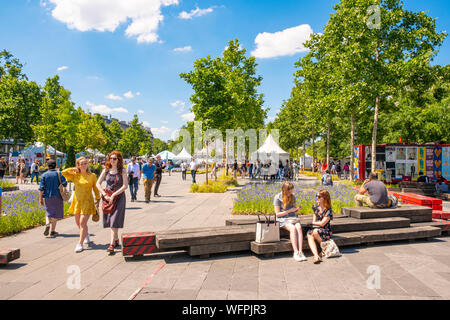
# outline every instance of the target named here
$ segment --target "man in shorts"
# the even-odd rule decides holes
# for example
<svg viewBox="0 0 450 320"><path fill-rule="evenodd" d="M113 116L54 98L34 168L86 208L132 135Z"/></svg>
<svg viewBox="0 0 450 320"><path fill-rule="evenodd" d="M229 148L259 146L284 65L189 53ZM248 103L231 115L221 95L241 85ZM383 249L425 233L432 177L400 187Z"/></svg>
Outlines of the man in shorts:
<svg viewBox="0 0 450 320"><path fill-rule="evenodd" d="M365 205L371 208L386 208L390 206L390 201L388 198L388 192L386 187L383 182L378 180L377 173L371 172L369 175L369 179L364 181L364 182L360 189L359 194L355 196L356 205L361 207ZM368 195L364 194L368 192Z"/></svg>

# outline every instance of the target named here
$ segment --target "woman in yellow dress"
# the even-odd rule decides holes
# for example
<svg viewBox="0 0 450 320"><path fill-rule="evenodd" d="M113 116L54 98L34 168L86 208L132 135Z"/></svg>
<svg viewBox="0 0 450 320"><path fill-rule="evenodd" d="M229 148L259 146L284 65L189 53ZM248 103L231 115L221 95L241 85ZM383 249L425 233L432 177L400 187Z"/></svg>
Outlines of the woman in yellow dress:
<svg viewBox="0 0 450 320"><path fill-rule="evenodd" d="M90 243L87 224L90 216L96 214L100 198L100 194L96 185L97 181L97 178L95 174L90 172L89 167L89 160L83 157L76 159L76 168L70 168L62 171L62 175L68 180L73 182L75 186L75 193L70 207L69 212L75 214L75 221L80 230L80 235L79 242L75 248L75 252L79 252L83 251L83 243L88 244ZM92 192L93 190L95 194L95 204Z"/></svg>

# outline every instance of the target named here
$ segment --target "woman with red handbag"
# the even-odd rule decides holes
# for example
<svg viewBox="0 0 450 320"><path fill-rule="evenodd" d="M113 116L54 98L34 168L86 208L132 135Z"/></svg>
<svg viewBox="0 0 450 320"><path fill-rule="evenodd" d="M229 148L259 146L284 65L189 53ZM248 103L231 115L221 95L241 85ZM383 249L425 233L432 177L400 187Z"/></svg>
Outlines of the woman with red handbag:
<svg viewBox="0 0 450 320"><path fill-rule="evenodd" d="M125 193L127 186L127 174L123 167L123 158L121 153L117 151L112 151L107 157L105 167L100 176L97 182L97 186L102 196L103 224L104 228L111 228L111 242L107 250L108 253L112 254L115 248L119 247L119 242L118 229L123 228L125 215L126 199ZM106 181L106 187L104 190L101 185L103 181Z"/></svg>

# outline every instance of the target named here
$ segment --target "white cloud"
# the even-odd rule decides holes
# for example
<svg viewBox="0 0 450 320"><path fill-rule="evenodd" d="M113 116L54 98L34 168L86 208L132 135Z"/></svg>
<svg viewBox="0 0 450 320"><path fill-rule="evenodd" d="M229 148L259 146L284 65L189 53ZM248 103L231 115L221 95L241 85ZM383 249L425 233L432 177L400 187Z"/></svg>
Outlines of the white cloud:
<svg viewBox="0 0 450 320"><path fill-rule="evenodd" d="M143 121L142 123L144 127L150 127L150 123L147 121Z"/></svg>
<svg viewBox="0 0 450 320"><path fill-rule="evenodd" d="M159 121L164 124L168 124L168 121L163 120Z"/></svg>
<svg viewBox="0 0 450 320"><path fill-rule="evenodd" d="M172 51L177 52L188 52L192 51L192 47L190 46L186 46L184 47L176 48Z"/></svg>
<svg viewBox="0 0 450 320"><path fill-rule="evenodd" d="M171 129L164 126L159 127L161 128L151 128L152 133L155 134L161 135L167 133L171 131Z"/></svg>
<svg viewBox="0 0 450 320"><path fill-rule="evenodd" d="M142 110L138 110L139 115L140 114L144 114L144 111Z"/></svg>
<svg viewBox="0 0 450 320"><path fill-rule="evenodd" d="M186 104L184 101L177 100L177 101L171 103L171 105L173 108L177 108L178 109L177 112L179 113L183 112Z"/></svg>
<svg viewBox="0 0 450 320"><path fill-rule="evenodd" d="M67 70L69 68L66 66L62 66L58 68L57 69L58 72L61 71Z"/></svg>
<svg viewBox="0 0 450 320"><path fill-rule="evenodd" d="M159 23L165 18L161 13L161 8L165 6L177 5L180 0L74 0L49 0L54 6L52 12L52 16L56 19L66 24L69 28L84 32L94 30L102 32L108 31L113 32L123 23L129 24L124 33L129 37L137 37L138 43L151 43L158 42L158 32Z"/></svg>
<svg viewBox="0 0 450 320"><path fill-rule="evenodd" d="M200 9L197 7L196 9L192 10L188 13L189 12L184 11L179 14L179 18L182 19L192 19L193 17L197 17L205 15L209 13L213 12L214 8L215 7L211 7L206 9Z"/></svg>
<svg viewBox="0 0 450 320"><path fill-rule="evenodd" d="M268 33L266 32L258 34L255 39L256 49L251 54L257 58L270 58L282 56L293 55L297 53L309 51L304 46L305 42L310 39L310 36L313 31L310 25L304 24L292 28L288 28L282 31L273 33Z"/></svg>
<svg viewBox="0 0 450 320"><path fill-rule="evenodd" d="M136 95L139 96L141 95L141 92L136 92Z"/></svg>
<svg viewBox="0 0 450 320"><path fill-rule="evenodd" d="M119 96L115 95L112 93L107 96L106 97L107 99L114 100L123 100L123 98Z"/></svg>
<svg viewBox="0 0 450 320"><path fill-rule="evenodd" d="M128 110L122 107L116 108L111 108L105 105L95 105L94 103L87 101L86 104L93 112L103 114L105 115L113 113L128 113Z"/></svg>
<svg viewBox="0 0 450 320"><path fill-rule="evenodd" d="M189 122L194 121L195 116L193 112L189 113L188 113L181 115L181 116L183 120Z"/></svg>
<svg viewBox="0 0 450 320"><path fill-rule="evenodd" d="M134 98L134 96L132 92L130 91L129 91L125 93L124 96L125 97L129 99Z"/></svg>

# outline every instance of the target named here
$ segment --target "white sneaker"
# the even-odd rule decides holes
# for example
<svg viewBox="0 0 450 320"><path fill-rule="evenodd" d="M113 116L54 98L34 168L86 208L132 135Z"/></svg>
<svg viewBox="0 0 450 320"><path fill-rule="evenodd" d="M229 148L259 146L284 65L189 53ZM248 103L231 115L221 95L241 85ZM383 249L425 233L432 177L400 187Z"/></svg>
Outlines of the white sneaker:
<svg viewBox="0 0 450 320"><path fill-rule="evenodd" d="M85 239L84 242L84 244L89 244L90 242L89 234L88 234Z"/></svg>
<svg viewBox="0 0 450 320"><path fill-rule="evenodd" d="M82 245L78 243L75 249L75 252L78 253L83 251L83 246Z"/></svg>
<svg viewBox="0 0 450 320"><path fill-rule="evenodd" d="M308 259L304 256L303 252L299 252L298 257L299 255L300 260L298 261L305 261Z"/></svg>
<svg viewBox="0 0 450 320"><path fill-rule="evenodd" d="M301 262L301 261L305 261L306 259L302 252L298 252L300 253L294 253L293 257L296 261Z"/></svg>

